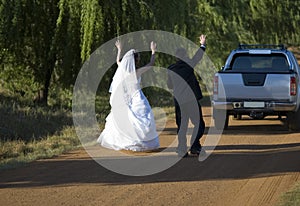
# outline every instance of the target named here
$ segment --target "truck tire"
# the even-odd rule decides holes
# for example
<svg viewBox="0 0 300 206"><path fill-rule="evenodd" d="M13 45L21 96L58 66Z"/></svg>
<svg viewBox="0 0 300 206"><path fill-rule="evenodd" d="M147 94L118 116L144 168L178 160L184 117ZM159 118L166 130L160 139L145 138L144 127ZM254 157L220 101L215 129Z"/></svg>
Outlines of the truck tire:
<svg viewBox="0 0 300 206"><path fill-rule="evenodd" d="M298 112L292 112L288 113L287 117L287 121L288 127L290 131L300 131L300 108L296 111Z"/></svg>
<svg viewBox="0 0 300 206"><path fill-rule="evenodd" d="M214 124L216 129L219 130L226 130L228 128L229 120L229 116L225 110L219 110L215 109L213 110Z"/></svg>
<svg viewBox="0 0 300 206"><path fill-rule="evenodd" d="M233 117L234 120L241 120L242 119L242 115L240 114L235 114Z"/></svg>

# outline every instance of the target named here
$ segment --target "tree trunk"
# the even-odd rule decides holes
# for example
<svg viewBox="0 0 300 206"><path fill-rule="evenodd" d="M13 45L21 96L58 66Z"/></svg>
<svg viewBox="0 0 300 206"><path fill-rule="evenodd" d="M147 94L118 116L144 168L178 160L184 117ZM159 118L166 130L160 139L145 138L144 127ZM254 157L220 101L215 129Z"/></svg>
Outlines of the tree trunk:
<svg viewBox="0 0 300 206"><path fill-rule="evenodd" d="M46 66L45 80L44 84L43 93L42 103L45 103L43 104L48 105L49 88L50 86L52 74L54 70L56 60L56 56L55 54L51 54L47 65Z"/></svg>
<svg viewBox="0 0 300 206"><path fill-rule="evenodd" d="M51 80L52 74L54 70L56 59L56 55L54 54L53 53L45 65L44 68L45 68L44 85L42 89L38 92L38 95L39 96L35 97L34 102L38 104L45 105L47 106L48 105L48 101L49 91Z"/></svg>

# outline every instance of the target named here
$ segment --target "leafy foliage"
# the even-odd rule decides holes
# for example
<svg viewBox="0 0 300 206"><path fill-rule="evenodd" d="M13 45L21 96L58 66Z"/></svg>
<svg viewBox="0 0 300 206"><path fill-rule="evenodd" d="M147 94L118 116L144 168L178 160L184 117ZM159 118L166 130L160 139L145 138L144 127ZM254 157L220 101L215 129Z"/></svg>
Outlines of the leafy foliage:
<svg viewBox="0 0 300 206"><path fill-rule="evenodd" d="M0 86L7 88L14 93L19 93L39 101L49 104L48 98L55 98L58 90L64 95L64 90L71 90L79 70L84 62L94 50L105 42L113 38L130 32L148 29L162 30L176 33L186 37L194 42L198 41L197 37L202 33L207 34L207 53L219 68L230 50L235 48L239 42L246 43L284 43L290 46L299 46L300 1L262 0L189 0L177 1L167 0L163 1L153 0L117 0L113 1L93 0L64 0L44 1L20 0L16 1L6 0L1 0L0 9L0 56L1 64L0 77L1 75ZM162 66L169 64L171 58L161 55L157 62ZM111 71L101 84L108 85L110 81ZM57 96L57 102L62 103Z"/></svg>

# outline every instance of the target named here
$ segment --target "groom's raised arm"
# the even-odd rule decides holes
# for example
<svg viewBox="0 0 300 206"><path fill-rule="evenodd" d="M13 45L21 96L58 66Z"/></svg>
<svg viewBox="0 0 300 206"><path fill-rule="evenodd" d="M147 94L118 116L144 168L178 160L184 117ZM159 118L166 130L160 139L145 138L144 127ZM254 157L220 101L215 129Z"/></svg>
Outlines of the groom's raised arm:
<svg viewBox="0 0 300 206"><path fill-rule="evenodd" d="M193 57L190 62L190 65L193 69L196 65L202 58L206 48L206 36L202 34L199 38L200 42L199 40L200 44L200 48L197 51L195 55Z"/></svg>

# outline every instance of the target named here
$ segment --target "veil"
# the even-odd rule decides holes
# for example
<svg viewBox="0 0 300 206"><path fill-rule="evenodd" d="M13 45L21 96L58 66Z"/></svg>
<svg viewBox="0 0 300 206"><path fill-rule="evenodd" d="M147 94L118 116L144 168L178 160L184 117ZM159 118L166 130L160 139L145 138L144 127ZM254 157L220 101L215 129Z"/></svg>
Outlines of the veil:
<svg viewBox="0 0 300 206"><path fill-rule="evenodd" d="M110 86L109 92L111 93L110 103L112 107L115 106L128 105L131 103L131 99L134 93L138 88L138 79L137 81L135 62L134 56L135 50L131 48L124 56L121 61L113 78L113 80Z"/></svg>
<svg viewBox="0 0 300 206"><path fill-rule="evenodd" d="M124 56L121 61L113 78L109 91L111 94L110 98L111 112L113 118L114 124L118 129L119 132L124 134L124 136L129 136L134 139L137 135L136 130L133 124L131 124L131 112L132 98L139 87L137 78L136 74L135 61L134 56L135 50L131 48Z"/></svg>

